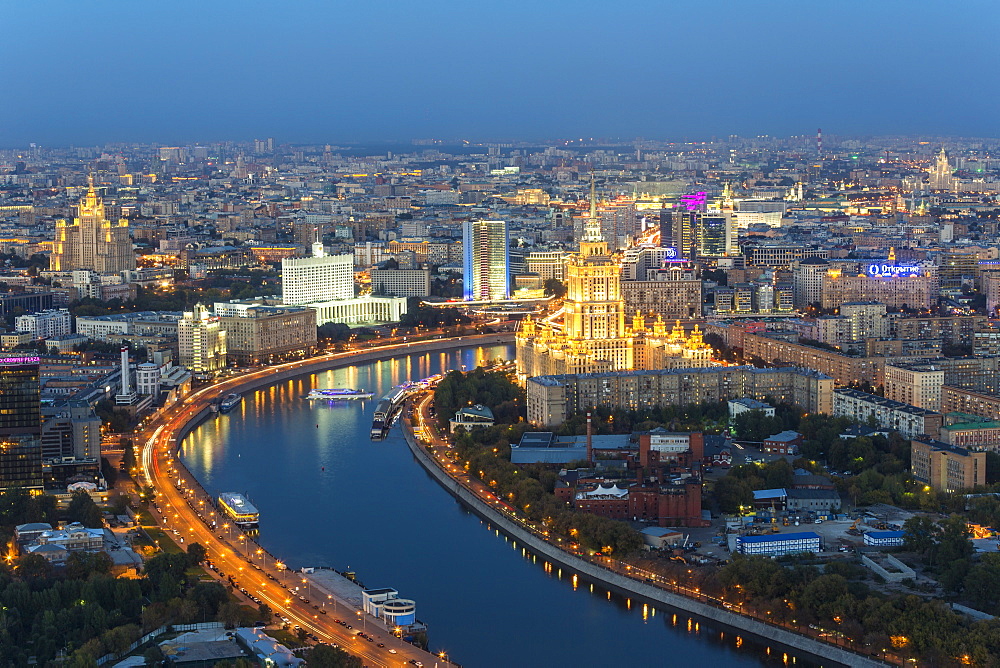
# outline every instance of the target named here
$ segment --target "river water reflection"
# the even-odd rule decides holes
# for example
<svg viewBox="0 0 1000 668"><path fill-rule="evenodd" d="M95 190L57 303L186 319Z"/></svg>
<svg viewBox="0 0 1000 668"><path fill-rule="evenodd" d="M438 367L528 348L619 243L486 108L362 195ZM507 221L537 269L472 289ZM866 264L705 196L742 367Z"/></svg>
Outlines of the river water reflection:
<svg viewBox="0 0 1000 668"><path fill-rule="evenodd" d="M403 597L416 599L418 618L428 624L432 651L445 651L464 667L532 666L717 666L808 665L803 661L685 617L611 595L523 551L460 506L418 466L396 427L384 442L372 443L368 437L375 400L331 405L302 399L314 387L348 387L374 391L376 399L397 383L513 355L512 347L502 345L409 356L306 376L249 394L234 412L208 420L184 441L181 455L187 467L211 494L229 491L246 492L261 512L259 543L294 568L316 564L355 571L365 586L396 588Z"/></svg>

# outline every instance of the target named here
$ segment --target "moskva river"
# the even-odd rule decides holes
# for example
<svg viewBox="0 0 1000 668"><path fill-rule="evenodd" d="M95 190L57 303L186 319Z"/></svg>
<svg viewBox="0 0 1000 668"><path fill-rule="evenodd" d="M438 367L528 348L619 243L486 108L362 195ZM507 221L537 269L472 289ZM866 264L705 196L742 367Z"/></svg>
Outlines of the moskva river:
<svg viewBox="0 0 1000 668"><path fill-rule="evenodd" d="M242 404L227 415L213 417L192 433L182 445L182 461L210 493L245 491L261 512L259 542L292 567L319 565L354 571L367 587L391 587L417 602L417 617L429 626L430 648L468 667L561 666L612 668L623 666L717 666L806 665L806 661L677 614L611 595L524 552L466 510L432 480L412 458L396 426L385 441L374 443L368 438L375 401L393 385L452 369L472 368L489 360L513 358L513 347L502 345L407 356L306 376L246 395ZM373 391L376 399L332 405L302 398L314 387L346 387Z"/></svg>

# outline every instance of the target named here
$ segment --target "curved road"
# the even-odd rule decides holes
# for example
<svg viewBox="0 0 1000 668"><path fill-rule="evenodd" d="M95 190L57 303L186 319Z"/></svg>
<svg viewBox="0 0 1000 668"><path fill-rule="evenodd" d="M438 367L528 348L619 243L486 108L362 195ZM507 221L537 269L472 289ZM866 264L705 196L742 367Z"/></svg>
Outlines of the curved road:
<svg viewBox="0 0 1000 668"><path fill-rule="evenodd" d="M297 590L306 582L261 548L242 532L215 514L213 501L175 460L178 443L176 434L205 410L216 397L238 389L249 381L265 380L267 376L285 371L301 369L304 375L313 367L323 371L333 360L349 359L358 353L353 351L282 364L250 372L201 389L150 423L142 436L141 468L147 481L156 490L155 517L185 545L195 541L205 547L208 559L217 573L232 581L237 589L267 605L274 613L305 630L323 642L336 644L349 653L361 657L367 666L394 667L413 665L433 666L445 663L443 659L402 641L389 632L380 622L364 613L359 614L354 604L329 596L323 601L309 599L314 589L306 584L306 595ZM387 345L378 350L388 353L411 352L418 344ZM477 337L464 336L465 342L474 343ZM347 624L360 625L363 629L347 629ZM372 640L357 635L359 630Z"/></svg>

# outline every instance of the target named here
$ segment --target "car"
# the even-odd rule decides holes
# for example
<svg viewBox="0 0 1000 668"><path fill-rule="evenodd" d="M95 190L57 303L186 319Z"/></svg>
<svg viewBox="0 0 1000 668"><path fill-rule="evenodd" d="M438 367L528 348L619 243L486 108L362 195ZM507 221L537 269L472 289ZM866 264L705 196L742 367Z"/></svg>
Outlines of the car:
<svg viewBox="0 0 1000 668"><path fill-rule="evenodd" d="M349 629L353 629L353 626L349 624L345 624L345 628Z"/></svg>
<svg viewBox="0 0 1000 668"><path fill-rule="evenodd" d="M397 654L397 650L391 648L387 651L391 654Z"/></svg>
<svg viewBox="0 0 1000 668"><path fill-rule="evenodd" d="M423 666L422 662L419 661L415 659L412 659L408 662L416 666L421 667Z"/></svg>
<svg viewBox="0 0 1000 668"><path fill-rule="evenodd" d="M325 615L328 612L324 609L320 609L320 613Z"/></svg>
<svg viewBox="0 0 1000 668"><path fill-rule="evenodd" d="M380 643L377 644L378 647L383 648L385 647L385 644L380 642Z"/></svg>
<svg viewBox="0 0 1000 668"><path fill-rule="evenodd" d="M313 604L312 607L317 610L320 610L320 606L318 605Z"/></svg>

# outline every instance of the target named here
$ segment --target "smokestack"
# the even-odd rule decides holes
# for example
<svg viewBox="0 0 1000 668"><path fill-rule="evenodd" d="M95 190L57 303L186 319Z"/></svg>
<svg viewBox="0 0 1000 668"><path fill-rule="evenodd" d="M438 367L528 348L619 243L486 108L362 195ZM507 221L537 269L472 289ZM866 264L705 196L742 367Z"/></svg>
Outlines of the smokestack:
<svg viewBox="0 0 1000 668"><path fill-rule="evenodd" d="M817 131L816 139L817 153L819 157L822 157L823 148L822 147L822 130L820 127Z"/></svg>
<svg viewBox="0 0 1000 668"><path fill-rule="evenodd" d="M129 367L128 347L121 347L121 376L122 380L121 385L121 395L127 395L131 394Z"/></svg>
<svg viewBox="0 0 1000 668"><path fill-rule="evenodd" d="M591 414L588 410L587 416L586 439L586 454L588 465L593 465L592 435L592 421Z"/></svg>

